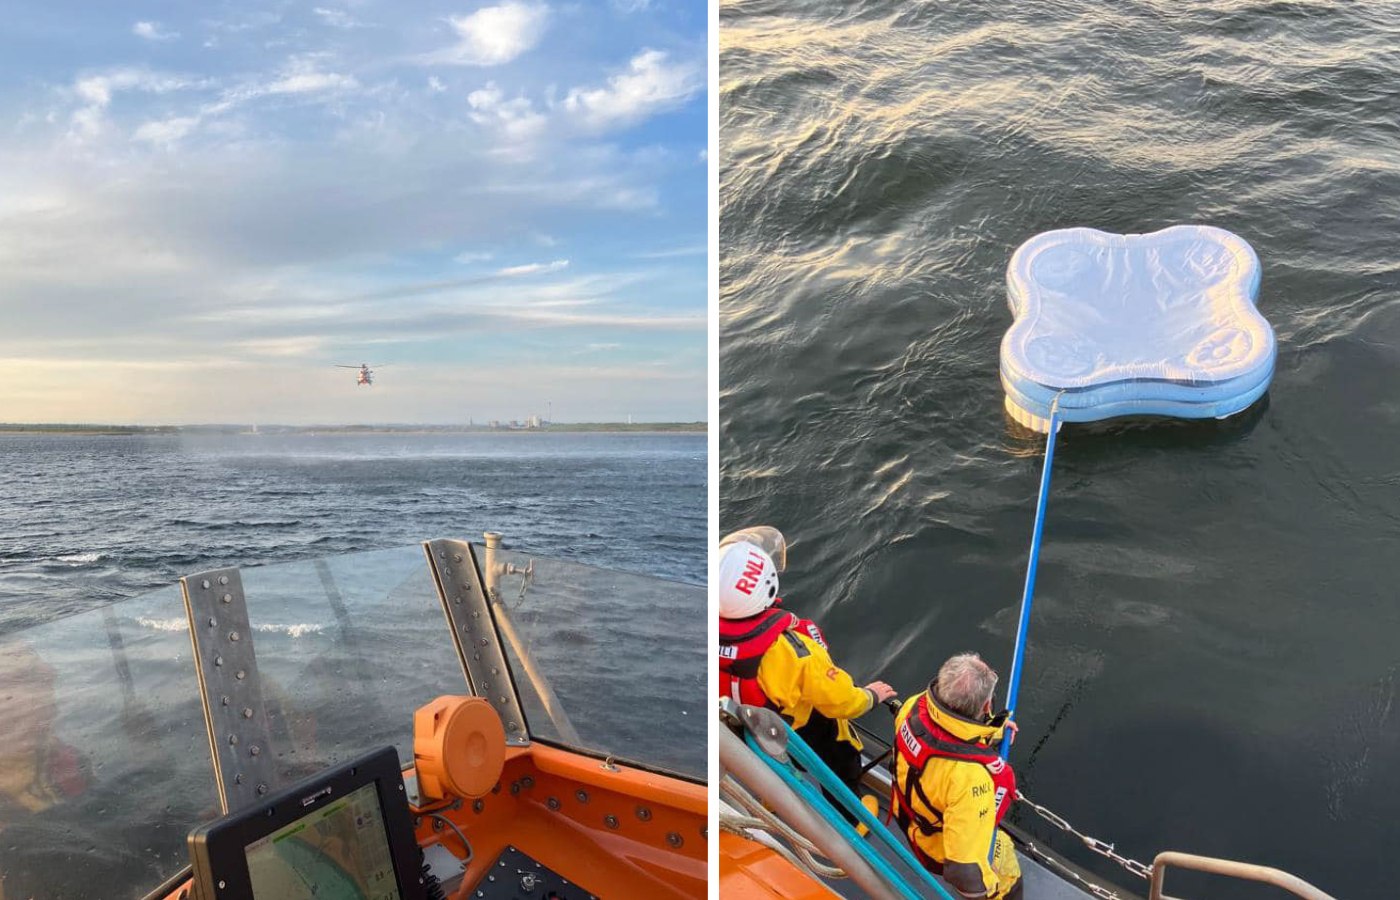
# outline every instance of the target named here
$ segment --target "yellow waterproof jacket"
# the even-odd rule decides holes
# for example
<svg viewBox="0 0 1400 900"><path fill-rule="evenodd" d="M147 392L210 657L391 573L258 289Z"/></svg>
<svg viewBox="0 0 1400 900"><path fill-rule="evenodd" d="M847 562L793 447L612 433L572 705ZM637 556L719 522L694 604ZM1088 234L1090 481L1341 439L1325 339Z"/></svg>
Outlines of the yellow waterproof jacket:
<svg viewBox="0 0 1400 900"><path fill-rule="evenodd" d="M910 768L902 753L896 753L895 792L898 804L908 803L914 816L937 826L928 834L914 821L907 820L906 836L915 849L941 868L941 875L966 897L1001 897L1014 886L1021 873L1009 837L996 829L996 784L986 765L975 761L934 756L927 761L916 789L908 783ZM1002 738L1005 726L993 726L967 719L944 707L927 691L923 695L930 720L957 740L991 748ZM896 718L895 730L897 742L921 695L906 700Z"/></svg>
<svg viewBox="0 0 1400 900"><path fill-rule="evenodd" d="M814 710L836 721L839 738L859 748L863 746L848 720L862 715L871 710L875 702L873 692L857 686L846 671L835 665L827 649L810 635L799 630L787 630L768 649L762 657L757 676L759 686L781 713L790 718L794 729L804 727Z"/></svg>

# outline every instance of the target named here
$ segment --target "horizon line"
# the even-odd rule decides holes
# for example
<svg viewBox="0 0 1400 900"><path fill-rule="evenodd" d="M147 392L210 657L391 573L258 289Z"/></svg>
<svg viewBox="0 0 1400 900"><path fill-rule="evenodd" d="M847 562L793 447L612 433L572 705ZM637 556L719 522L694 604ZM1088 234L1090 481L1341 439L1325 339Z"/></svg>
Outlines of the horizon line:
<svg viewBox="0 0 1400 900"><path fill-rule="evenodd" d="M160 423L45 422L0 422L0 430L31 429L158 429L163 430L261 428L292 430L331 429L448 429L471 430L531 430L542 431L558 427L597 426L641 427L650 426L708 426L708 420L667 420L645 421L597 420L563 422L551 421L532 426L521 420L489 420L482 423L421 423L399 422L357 423L315 423L305 424L246 422Z"/></svg>

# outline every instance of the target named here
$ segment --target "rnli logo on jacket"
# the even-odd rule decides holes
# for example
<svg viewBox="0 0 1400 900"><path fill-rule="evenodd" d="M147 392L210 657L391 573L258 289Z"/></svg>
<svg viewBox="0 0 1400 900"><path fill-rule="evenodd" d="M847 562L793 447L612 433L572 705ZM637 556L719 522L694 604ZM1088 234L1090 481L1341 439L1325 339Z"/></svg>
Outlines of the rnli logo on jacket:
<svg viewBox="0 0 1400 900"><path fill-rule="evenodd" d="M735 589L747 596L752 594L753 590L757 587L758 579L763 572L764 562L763 558L755 551L750 551L749 558L741 575L734 585Z"/></svg>
<svg viewBox="0 0 1400 900"><path fill-rule="evenodd" d="M729 645L727 646L721 646L719 650L719 657L726 659L735 659L738 655L738 647L735 645Z"/></svg>
<svg viewBox="0 0 1400 900"><path fill-rule="evenodd" d="M900 738L904 745L914 757L922 754L924 749L921 743L913 734L907 721L901 725L899 732Z"/></svg>

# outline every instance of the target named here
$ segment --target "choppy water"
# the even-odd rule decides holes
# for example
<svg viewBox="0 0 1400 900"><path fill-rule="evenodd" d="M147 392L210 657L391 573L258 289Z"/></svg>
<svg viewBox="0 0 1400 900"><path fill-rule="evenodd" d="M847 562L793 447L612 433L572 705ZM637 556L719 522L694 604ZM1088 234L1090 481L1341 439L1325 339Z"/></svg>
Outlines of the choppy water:
<svg viewBox="0 0 1400 900"><path fill-rule="evenodd" d="M438 536L479 540L482 530L502 531L508 544L544 555L698 584L705 580L706 446L703 434L467 434L127 436L0 435L0 633L173 583L182 574L229 565L255 565L404 545Z"/></svg>
<svg viewBox="0 0 1400 900"><path fill-rule="evenodd" d="M1400 631L1393 552L1400 528L1400 92L1400 6L1341 2L953 2L727 0L721 11L721 527L770 521L796 539L784 591L793 607L822 620L839 658L861 677L881 675L906 692L919 688L950 652L975 648L1008 669L1043 446L1004 418L997 375L998 343L1008 324L1004 269L1014 247L1041 230L1079 225L1135 233L1191 221L1225 227L1248 239L1264 264L1260 308L1279 336L1278 370L1266 400L1226 423L1128 422L1066 427L1059 441L1021 711L1022 737L1014 756L1027 793L1139 859L1171 848L1283 866L1342 898L1393 897L1400 874L1391 824L1400 787L1400 723L1393 711ZM1020 822L1059 850L1134 889L1133 880L1020 814ZM1260 896L1215 880L1197 890L1215 897Z"/></svg>

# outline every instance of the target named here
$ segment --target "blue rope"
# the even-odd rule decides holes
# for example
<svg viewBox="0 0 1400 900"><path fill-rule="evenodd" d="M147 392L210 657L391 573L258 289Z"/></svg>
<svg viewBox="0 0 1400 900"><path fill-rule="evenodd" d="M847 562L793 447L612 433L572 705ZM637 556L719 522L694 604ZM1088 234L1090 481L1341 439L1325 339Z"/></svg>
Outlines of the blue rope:
<svg viewBox="0 0 1400 900"><path fill-rule="evenodd" d="M789 756L811 775L851 813L888 847L942 900L953 900L952 896L917 860L912 854L859 800L844 782L839 779L801 737L784 723L787 733L787 749ZM850 844L856 852L902 896L914 900L923 897L870 844L859 835L848 821L834 809L824 796L795 770L791 762L783 763L767 754L747 730L744 738L752 750L791 788Z"/></svg>
<svg viewBox="0 0 1400 900"><path fill-rule="evenodd" d="M1022 671L1038 561L1049 489L1056 437L1060 423L1058 415L1058 395L1051 406L1045 454L1027 571L1022 599L1012 666L1008 681L1007 707L1009 720L1014 716L1019 692L1019 684ZM1003 761L1007 758L1012 738L1008 731L1001 741L999 752Z"/></svg>

